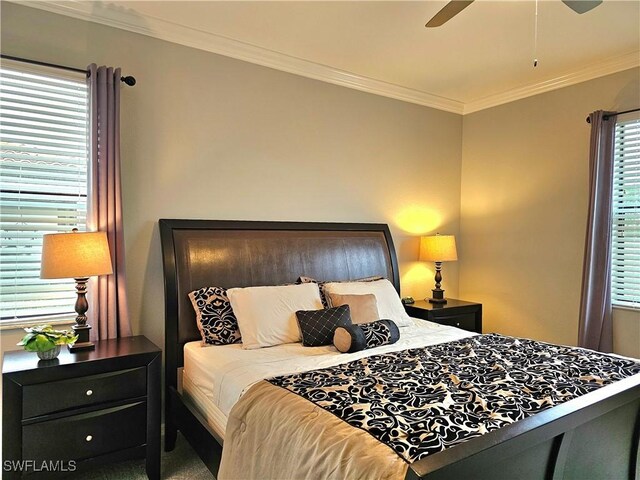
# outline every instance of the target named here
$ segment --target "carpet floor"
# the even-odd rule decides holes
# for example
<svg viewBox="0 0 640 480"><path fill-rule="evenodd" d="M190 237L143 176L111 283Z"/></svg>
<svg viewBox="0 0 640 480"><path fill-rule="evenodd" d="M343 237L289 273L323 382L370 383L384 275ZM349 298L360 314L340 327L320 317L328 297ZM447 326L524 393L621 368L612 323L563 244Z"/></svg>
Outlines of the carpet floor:
<svg viewBox="0 0 640 480"><path fill-rule="evenodd" d="M162 452L162 479L189 480L216 480L183 436L179 432L175 449L171 452ZM131 460L115 464L102 466L69 476L68 479L73 480L142 480L147 478L145 473L144 460Z"/></svg>

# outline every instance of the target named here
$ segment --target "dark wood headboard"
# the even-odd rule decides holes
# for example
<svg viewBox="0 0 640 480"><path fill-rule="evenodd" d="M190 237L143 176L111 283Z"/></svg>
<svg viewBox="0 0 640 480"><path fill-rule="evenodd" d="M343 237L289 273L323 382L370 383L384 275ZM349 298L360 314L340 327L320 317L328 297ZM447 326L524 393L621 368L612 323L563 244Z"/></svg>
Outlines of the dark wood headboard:
<svg viewBox="0 0 640 480"><path fill-rule="evenodd" d="M376 275L387 277L399 292L400 288L396 255L390 231L387 224L228 221L160 219L159 223L163 256L165 295L165 350L167 386L177 386L177 369L183 366L183 348L186 343L200 338L193 309L188 298L188 293L198 288L209 286L219 286L227 288L292 283L302 274L320 280L346 280Z"/></svg>

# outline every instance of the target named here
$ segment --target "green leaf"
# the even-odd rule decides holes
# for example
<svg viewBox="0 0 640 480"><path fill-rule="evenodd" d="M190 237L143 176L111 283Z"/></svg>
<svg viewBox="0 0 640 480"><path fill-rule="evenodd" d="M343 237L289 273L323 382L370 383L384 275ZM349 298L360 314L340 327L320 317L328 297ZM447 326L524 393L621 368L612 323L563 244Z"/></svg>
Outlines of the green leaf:
<svg viewBox="0 0 640 480"><path fill-rule="evenodd" d="M76 342L78 338L78 335L74 335L70 332L67 332L67 334L60 337L56 342L57 345L72 344Z"/></svg>
<svg viewBox="0 0 640 480"><path fill-rule="evenodd" d="M24 346L32 340L35 336L35 334L31 333L26 334L17 345L20 346Z"/></svg>
<svg viewBox="0 0 640 480"><path fill-rule="evenodd" d="M44 334L38 334L35 339L33 343L35 344L36 351L46 351L51 349L55 347L55 342L54 342Z"/></svg>
<svg viewBox="0 0 640 480"><path fill-rule="evenodd" d="M37 346L35 342L36 341L31 341L31 342L25 345L24 347L25 351L28 351L33 352L37 351Z"/></svg>

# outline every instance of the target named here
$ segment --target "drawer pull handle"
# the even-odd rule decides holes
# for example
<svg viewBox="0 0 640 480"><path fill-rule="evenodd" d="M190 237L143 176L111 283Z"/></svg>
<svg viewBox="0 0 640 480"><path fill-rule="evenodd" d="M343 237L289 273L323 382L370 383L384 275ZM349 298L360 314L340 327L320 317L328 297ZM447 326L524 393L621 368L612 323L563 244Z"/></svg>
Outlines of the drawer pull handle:
<svg viewBox="0 0 640 480"><path fill-rule="evenodd" d="M86 395L89 396L91 396L93 393L94 392L90 389L86 391Z"/></svg>
<svg viewBox="0 0 640 480"><path fill-rule="evenodd" d="M93 438L92 435L87 435L86 440L87 442L91 442Z"/></svg>
<svg viewBox="0 0 640 480"><path fill-rule="evenodd" d="M456 325L458 328L460 326L460 322L457 322Z"/></svg>

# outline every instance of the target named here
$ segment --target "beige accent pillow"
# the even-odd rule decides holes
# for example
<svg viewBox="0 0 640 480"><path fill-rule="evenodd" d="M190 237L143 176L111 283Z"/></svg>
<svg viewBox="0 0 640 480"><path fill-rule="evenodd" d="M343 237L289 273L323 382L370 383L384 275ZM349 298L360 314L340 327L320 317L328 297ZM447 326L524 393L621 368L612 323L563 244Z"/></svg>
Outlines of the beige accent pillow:
<svg viewBox="0 0 640 480"><path fill-rule="evenodd" d="M380 318L377 306L377 301L374 294L366 294L356 295L329 293L328 296L331 307L338 307L344 305L349 305L353 324L361 324L373 322L379 320Z"/></svg>

